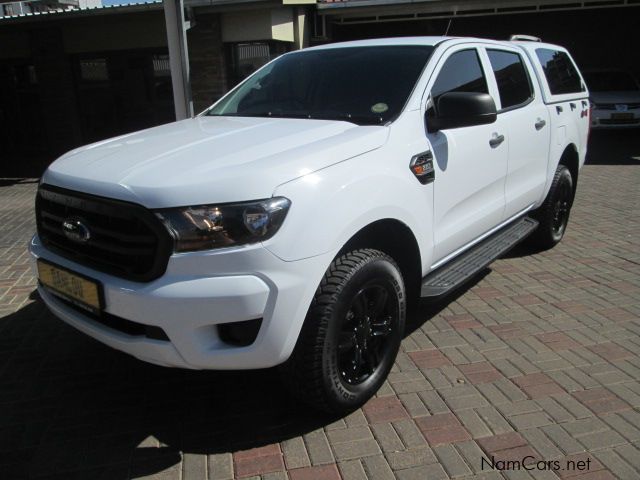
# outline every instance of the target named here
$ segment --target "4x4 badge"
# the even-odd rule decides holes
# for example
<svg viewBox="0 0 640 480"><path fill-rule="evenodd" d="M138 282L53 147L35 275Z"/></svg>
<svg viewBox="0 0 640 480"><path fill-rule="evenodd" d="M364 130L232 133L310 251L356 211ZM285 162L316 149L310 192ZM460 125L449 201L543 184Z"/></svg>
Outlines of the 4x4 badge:
<svg viewBox="0 0 640 480"><path fill-rule="evenodd" d="M423 185L433 182L435 179L435 171L433 163L433 155L431 151L427 151L411 157L410 168L412 172Z"/></svg>

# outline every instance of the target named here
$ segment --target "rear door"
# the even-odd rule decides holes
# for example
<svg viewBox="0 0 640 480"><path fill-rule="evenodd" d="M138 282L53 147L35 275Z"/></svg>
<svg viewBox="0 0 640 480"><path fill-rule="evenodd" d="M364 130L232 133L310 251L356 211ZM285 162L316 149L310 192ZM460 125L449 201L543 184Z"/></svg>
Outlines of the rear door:
<svg viewBox="0 0 640 480"><path fill-rule="evenodd" d="M434 158L435 179L434 184L434 265L468 244L501 223L504 211L504 185L507 169L508 141L504 125L499 121L493 124L450 129L427 133ZM471 43L450 48L440 59L427 88L428 95L425 110L433 108L439 96L447 92L467 92L494 93L489 87L485 70L478 48Z"/></svg>
<svg viewBox="0 0 640 480"><path fill-rule="evenodd" d="M509 140L508 148L509 154L507 175L505 183L505 218L508 219L534 205L542 195L546 181L549 144L550 136L549 113L543 101L540 89L532 75L533 71L530 62L522 52L515 48L504 46L494 46L484 48L492 70L491 80L495 81L498 94L498 116L505 126Z"/></svg>

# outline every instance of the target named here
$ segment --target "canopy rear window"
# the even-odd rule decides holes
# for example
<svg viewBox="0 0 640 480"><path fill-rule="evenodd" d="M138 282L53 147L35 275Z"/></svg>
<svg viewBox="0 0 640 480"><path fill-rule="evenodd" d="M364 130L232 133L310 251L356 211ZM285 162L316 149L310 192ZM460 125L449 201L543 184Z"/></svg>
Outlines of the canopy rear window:
<svg viewBox="0 0 640 480"><path fill-rule="evenodd" d="M535 51L542 66L551 94L556 95L568 94L584 92L585 88L576 67L567 53L562 51L545 48L540 48Z"/></svg>

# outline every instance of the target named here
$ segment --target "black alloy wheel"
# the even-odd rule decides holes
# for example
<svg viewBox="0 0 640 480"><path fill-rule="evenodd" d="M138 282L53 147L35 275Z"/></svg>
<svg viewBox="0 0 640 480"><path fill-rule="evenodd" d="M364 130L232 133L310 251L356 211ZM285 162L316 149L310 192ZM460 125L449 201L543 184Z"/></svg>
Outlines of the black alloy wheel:
<svg viewBox="0 0 640 480"><path fill-rule="evenodd" d="M282 380L294 396L315 408L336 414L345 414L359 407L375 394L385 380L395 360L403 336L406 312L406 296L403 278L395 261L383 252L371 249L359 249L337 256L329 267L317 290L291 357L281 366Z"/></svg>
<svg viewBox="0 0 640 480"><path fill-rule="evenodd" d="M554 236L560 238L562 237L568 223L569 216L573 194L571 182L565 180L559 183L558 188L557 196L555 200L553 211L553 220L552 227Z"/></svg>
<svg viewBox="0 0 640 480"><path fill-rule="evenodd" d="M398 316L397 305L391 299L394 293L388 290L393 287L384 285L379 281L370 283L359 291L353 300L350 308L345 317L341 332L337 351L339 368L343 381L350 385L357 385L361 384L371 377L387 356L393 352L393 343L391 339L394 328L394 319Z"/></svg>
<svg viewBox="0 0 640 480"><path fill-rule="evenodd" d="M530 215L540 223L538 227L528 240L528 243L536 248L544 249L548 249L552 248L560 242L566 232L569 220L574 197L574 188L575 182L568 168L564 165L560 164L557 168L549 191L545 200L541 206Z"/></svg>

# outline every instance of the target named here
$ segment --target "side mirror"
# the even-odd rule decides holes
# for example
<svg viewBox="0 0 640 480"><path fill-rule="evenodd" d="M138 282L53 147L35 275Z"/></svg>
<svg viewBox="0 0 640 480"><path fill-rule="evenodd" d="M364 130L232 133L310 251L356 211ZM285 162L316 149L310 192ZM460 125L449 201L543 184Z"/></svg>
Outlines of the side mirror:
<svg viewBox="0 0 640 480"><path fill-rule="evenodd" d="M435 132L441 130L494 123L497 119L497 112L494 100L489 94L472 92L448 92L438 97L434 108L428 110L426 116L427 127L429 132Z"/></svg>

